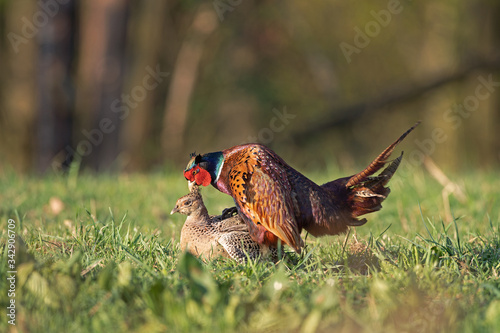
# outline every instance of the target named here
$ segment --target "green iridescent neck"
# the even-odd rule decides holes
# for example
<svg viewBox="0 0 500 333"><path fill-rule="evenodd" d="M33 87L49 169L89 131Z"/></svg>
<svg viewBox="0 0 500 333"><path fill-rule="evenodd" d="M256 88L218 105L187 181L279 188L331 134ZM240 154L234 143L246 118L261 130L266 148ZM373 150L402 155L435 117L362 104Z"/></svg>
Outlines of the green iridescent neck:
<svg viewBox="0 0 500 333"><path fill-rule="evenodd" d="M223 154L220 150L219 152L214 152L203 155L201 159L200 166L209 172L212 178L212 184L214 184L218 181L224 162L224 158ZM204 167L203 163L206 163L206 167Z"/></svg>

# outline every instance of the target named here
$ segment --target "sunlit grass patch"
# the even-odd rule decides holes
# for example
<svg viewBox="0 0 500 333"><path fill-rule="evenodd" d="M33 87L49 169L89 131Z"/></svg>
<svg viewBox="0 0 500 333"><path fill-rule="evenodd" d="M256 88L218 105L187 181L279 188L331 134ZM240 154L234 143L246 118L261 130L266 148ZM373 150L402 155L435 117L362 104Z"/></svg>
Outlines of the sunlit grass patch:
<svg viewBox="0 0 500 333"><path fill-rule="evenodd" d="M82 175L71 181L64 177L33 178L5 177L0 180L3 189L0 227L5 231L8 218L16 220L18 239L16 245L16 328L20 331L69 331L91 332L114 331L188 332L197 331L297 331L301 332L330 331L438 332L447 331L492 331L499 325L500 307L500 235L498 179L494 176L471 173L461 176L468 197L465 205L451 197L449 205L455 218L451 223L444 220L440 186L423 174L412 176L402 175L406 182L396 184L380 212L370 215L365 226L351 230L349 234L316 239L308 235L303 253L299 255L286 248L284 258L277 264L250 260L245 266L226 259L215 259L205 263L179 250L178 243L183 217L168 215L176 199L188 191L186 184L175 175L164 174L113 176L96 176ZM208 188L202 191L209 211L218 214L232 203L230 198ZM0 276L7 276L7 232L0 234ZM7 305L7 280L0 279L0 305L4 310ZM0 317L1 330L10 329L5 315Z"/></svg>

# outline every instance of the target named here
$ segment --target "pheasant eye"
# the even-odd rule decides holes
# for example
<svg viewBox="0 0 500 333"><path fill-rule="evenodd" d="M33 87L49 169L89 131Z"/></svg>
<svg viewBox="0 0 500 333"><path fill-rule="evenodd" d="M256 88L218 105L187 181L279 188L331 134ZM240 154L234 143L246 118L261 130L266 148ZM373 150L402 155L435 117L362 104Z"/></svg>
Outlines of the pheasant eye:
<svg viewBox="0 0 500 333"><path fill-rule="evenodd" d="M190 200L188 200L184 202L184 206L188 206L192 204L192 201Z"/></svg>
<svg viewBox="0 0 500 333"><path fill-rule="evenodd" d="M198 167L197 169L193 170L192 174L195 175L199 172L199 171Z"/></svg>

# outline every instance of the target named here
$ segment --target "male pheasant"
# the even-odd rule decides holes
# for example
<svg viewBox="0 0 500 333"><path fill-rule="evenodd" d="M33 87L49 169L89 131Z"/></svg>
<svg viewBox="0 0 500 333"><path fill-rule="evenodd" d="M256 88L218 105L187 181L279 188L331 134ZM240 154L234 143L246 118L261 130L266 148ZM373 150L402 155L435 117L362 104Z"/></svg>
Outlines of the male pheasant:
<svg viewBox="0 0 500 333"><path fill-rule="evenodd" d="M225 216L225 214L218 216L210 216L205 206L202 198L196 185L190 193L178 199L174 208L171 212L171 214L178 212L188 216L182 228L180 242L182 251L187 250L195 256L200 256L204 259L208 259L219 256L231 258L241 263L245 263L247 258L256 259L260 257L264 258L270 256L273 260L277 258L277 249L255 243L250 236L247 225L241 219L238 215L232 216Z"/></svg>
<svg viewBox="0 0 500 333"><path fill-rule="evenodd" d="M394 149L419 123L418 122L382 152L366 169L355 175L335 180L322 185L318 185L291 167L272 150L260 144L243 144L221 151L198 155L193 154L183 174L190 184L206 186L211 184L220 191L233 197L240 216L248 225L251 237L258 243L276 247L279 239L300 253L303 243L300 235L302 228L314 236L333 235L345 232L349 226L360 226L366 223L366 219L357 219L361 215L380 210L382 201L388 196L390 189L385 187L397 169L402 159L402 154L396 159L378 176L371 176L385 165Z"/></svg>

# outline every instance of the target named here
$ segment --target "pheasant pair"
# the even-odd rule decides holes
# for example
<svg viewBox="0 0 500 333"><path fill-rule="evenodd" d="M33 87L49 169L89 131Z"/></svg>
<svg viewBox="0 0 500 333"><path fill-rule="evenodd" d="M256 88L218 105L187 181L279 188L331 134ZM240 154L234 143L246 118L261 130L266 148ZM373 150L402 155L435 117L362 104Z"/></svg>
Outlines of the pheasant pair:
<svg viewBox="0 0 500 333"><path fill-rule="evenodd" d="M314 236L333 235L345 232L349 226L360 226L366 223L366 219L357 219L362 215L380 210L381 204L390 193L390 189L385 187L396 171L402 159L402 154L388 165L378 176L372 176L378 171L383 168L395 148L419 123L418 122L382 152L366 169L355 175L335 180L322 185L318 185L291 167L273 151L260 144L248 144L236 146L225 150L201 155L193 155L183 174L191 185L213 186L220 191L233 197L239 216L247 223L252 240L260 244L276 247L279 239L299 253L304 244L299 233L304 229Z"/></svg>
<svg viewBox="0 0 500 333"><path fill-rule="evenodd" d="M211 216L209 215L197 186L194 186L190 193L178 199L175 208L171 211L171 215L177 212L188 216L182 228L180 241L182 251L186 250L196 256L200 256L206 259L210 259L219 256L231 258L241 263L245 263L248 258L254 259L271 256L272 260L277 258L277 249L255 243L250 236L247 225L241 219L238 215L232 216L224 213L219 216Z"/></svg>

